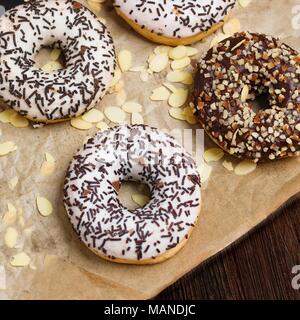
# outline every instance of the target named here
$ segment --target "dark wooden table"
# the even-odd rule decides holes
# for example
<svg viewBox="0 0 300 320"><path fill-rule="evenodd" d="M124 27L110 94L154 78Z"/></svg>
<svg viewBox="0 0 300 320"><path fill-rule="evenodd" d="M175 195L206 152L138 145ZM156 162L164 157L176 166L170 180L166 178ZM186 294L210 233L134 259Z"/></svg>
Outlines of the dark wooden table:
<svg viewBox="0 0 300 320"><path fill-rule="evenodd" d="M293 276L291 271L294 265L300 265L300 198L299 196L292 199L270 218L224 252L206 262L160 294L156 299L172 300L176 299L180 300L185 299L300 299L300 290L293 290L291 283Z"/></svg>

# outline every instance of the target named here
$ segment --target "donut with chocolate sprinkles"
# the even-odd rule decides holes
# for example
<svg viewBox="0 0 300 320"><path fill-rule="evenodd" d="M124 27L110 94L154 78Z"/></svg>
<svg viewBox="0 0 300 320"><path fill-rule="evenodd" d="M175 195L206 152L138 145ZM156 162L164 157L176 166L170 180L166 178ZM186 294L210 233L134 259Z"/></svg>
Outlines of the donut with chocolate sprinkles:
<svg viewBox="0 0 300 320"><path fill-rule="evenodd" d="M271 160L300 155L300 56L298 52L278 39L262 34L242 32L224 40L212 48L205 54L196 67L194 87L192 94L192 103L195 112L200 122L208 134L219 146L232 155L257 162ZM266 103L263 108L256 108L255 98L265 94Z"/></svg>
<svg viewBox="0 0 300 320"><path fill-rule="evenodd" d="M230 10L235 6L236 0L162 0L139 0L135 1L121 0L113 0L116 11L132 28L145 37L154 42L175 46L178 45L184 45L194 43L208 36L222 26Z"/></svg>
<svg viewBox="0 0 300 320"><path fill-rule="evenodd" d="M143 125L123 125L98 133L85 144L83 148L74 157L67 171L64 188L64 204L72 226L82 242L95 253L103 258L117 263L140 264L154 264L168 259L180 250L187 241L195 225L200 210L201 200L200 179L194 160L174 138L154 128ZM136 181L146 184L149 188L151 196L150 202L141 208L130 210L123 206L118 197L118 192L123 181Z"/></svg>
<svg viewBox="0 0 300 320"><path fill-rule="evenodd" d="M35 0L8 10L0 19L0 95L7 104L22 115L33 121L48 123L60 121L75 117L94 107L97 102L104 96L109 87L113 77L115 68L115 53L113 41L105 25L100 22L92 12L78 2L67 0ZM66 62L65 68L51 73L39 69L35 64L35 56L44 47L60 48L64 53Z"/></svg>

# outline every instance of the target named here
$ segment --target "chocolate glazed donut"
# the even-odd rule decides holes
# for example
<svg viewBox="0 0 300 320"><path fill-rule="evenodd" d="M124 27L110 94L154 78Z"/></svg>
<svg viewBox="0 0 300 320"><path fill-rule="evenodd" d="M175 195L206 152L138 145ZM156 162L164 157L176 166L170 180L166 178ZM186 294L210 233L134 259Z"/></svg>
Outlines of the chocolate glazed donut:
<svg viewBox="0 0 300 320"><path fill-rule="evenodd" d="M300 58L299 53L279 40L262 34L246 33L242 32L224 40L209 50L197 65L195 73L195 82L192 94L192 104L199 121L212 139L222 148L229 153L243 159L250 159L255 161L274 160L300 154L300 85L299 81L300 73ZM266 94L268 102L266 108L255 112L253 101L261 94Z"/></svg>

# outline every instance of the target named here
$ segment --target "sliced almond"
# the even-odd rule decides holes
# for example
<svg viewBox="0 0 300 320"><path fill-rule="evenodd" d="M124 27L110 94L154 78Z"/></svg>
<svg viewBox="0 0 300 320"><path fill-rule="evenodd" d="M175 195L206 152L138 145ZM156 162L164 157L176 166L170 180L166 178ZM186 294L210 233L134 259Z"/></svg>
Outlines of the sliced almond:
<svg viewBox="0 0 300 320"><path fill-rule="evenodd" d="M107 130L109 127L106 123L102 121L103 122L100 122L96 124L96 128L100 129L102 131Z"/></svg>
<svg viewBox="0 0 300 320"><path fill-rule="evenodd" d="M4 215L2 219L2 223L6 226L11 225L15 223L17 219L17 211L15 207L9 202L8 201L7 206L8 210Z"/></svg>
<svg viewBox="0 0 300 320"><path fill-rule="evenodd" d="M157 46L154 50L154 53L157 54L167 54L168 56L170 49L171 51L171 47L163 45L159 45L161 46Z"/></svg>
<svg viewBox="0 0 300 320"><path fill-rule="evenodd" d="M119 91L116 96L116 106L121 106L125 103L127 98L127 94L125 90L124 89L120 91Z"/></svg>
<svg viewBox="0 0 300 320"><path fill-rule="evenodd" d="M22 116L18 114L16 114L11 117L11 121L10 121L13 126L17 128L23 128L28 127L29 123L28 119L27 119Z"/></svg>
<svg viewBox="0 0 300 320"><path fill-rule="evenodd" d="M49 73L57 71L61 69L63 69L63 67L60 62L56 61L51 61L47 63L41 68L44 72Z"/></svg>
<svg viewBox="0 0 300 320"><path fill-rule="evenodd" d="M149 79L149 74L147 70L145 68L142 72L141 70L140 77L140 78L143 82L147 82Z"/></svg>
<svg viewBox="0 0 300 320"><path fill-rule="evenodd" d="M190 57L195 55L198 54L199 50L193 47L188 46L187 48L186 46L187 52L187 56Z"/></svg>
<svg viewBox="0 0 300 320"><path fill-rule="evenodd" d="M169 107L169 115L173 118L177 120L181 120L184 121L186 120L186 116L184 115L184 111L180 108L175 108L171 107L170 109Z"/></svg>
<svg viewBox="0 0 300 320"><path fill-rule="evenodd" d="M126 72L127 71L131 68L132 64L132 53L128 50L121 50L118 55L118 60L119 66L122 72Z"/></svg>
<svg viewBox="0 0 300 320"><path fill-rule="evenodd" d="M154 54L149 60L149 68L154 72L158 73L162 71L167 68L169 61L168 55L164 54Z"/></svg>
<svg viewBox="0 0 300 320"><path fill-rule="evenodd" d="M218 34L211 40L210 47L211 48L218 44L220 42L229 37L229 35L221 33Z"/></svg>
<svg viewBox="0 0 300 320"><path fill-rule="evenodd" d="M167 89L163 86L157 88L152 91L152 95L150 97L151 100L154 101L164 101L169 99L170 93L168 89Z"/></svg>
<svg viewBox="0 0 300 320"><path fill-rule="evenodd" d="M236 166L234 172L238 175L247 175L251 173L257 168L257 164L255 162L248 160L243 160Z"/></svg>
<svg viewBox="0 0 300 320"><path fill-rule="evenodd" d="M45 160L42 164L41 169L41 174L44 176L49 176L53 174L55 170L55 163L50 162L46 161Z"/></svg>
<svg viewBox="0 0 300 320"><path fill-rule="evenodd" d="M186 84L192 84L193 82L193 78L191 73L190 72L180 71L170 71L167 76L167 80L171 82L180 82Z"/></svg>
<svg viewBox="0 0 300 320"><path fill-rule="evenodd" d="M296 130L300 131L300 123L296 125L295 128Z"/></svg>
<svg viewBox="0 0 300 320"><path fill-rule="evenodd" d="M134 112L133 114L132 112L131 120L131 124L133 125L144 124L144 120L142 115L139 113Z"/></svg>
<svg viewBox="0 0 300 320"><path fill-rule="evenodd" d="M18 232L15 228L11 227L8 227L5 233L4 240L5 243L8 248L14 248L17 242L18 236Z"/></svg>
<svg viewBox="0 0 300 320"><path fill-rule="evenodd" d="M230 172L234 171L233 163L230 161L224 160L223 164L222 162L223 167L229 171L232 171Z"/></svg>
<svg viewBox="0 0 300 320"><path fill-rule="evenodd" d="M190 65L191 61L192 60L188 57L184 57L184 58L172 61L171 66L172 69L175 70L180 70L185 68Z"/></svg>
<svg viewBox="0 0 300 320"><path fill-rule="evenodd" d="M5 123L10 123L11 119L11 117L15 115L16 114L18 113L15 110L11 109L7 109L3 111L0 114L0 122Z"/></svg>
<svg viewBox="0 0 300 320"><path fill-rule="evenodd" d="M239 5L243 8L246 8L251 2L251 0L238 0Z"/></svg>
<svg viewBox="0 0 300 320"><path fill-rule="evenodd" d="M204 182L208 181L212 171L212 167L205 163L202 163L197 169L199 173L200 177L201 184L202 183L206 183Z"/></svg>
<svg viewBox="0 0 300 320"><path fill-rule="evenodd" d="M31 260L29 256L24 252L21 252L11 257L10 264L15 267L24 267L29 265Z"/></svg>
<svg viewBox="0 0 300 320"><path fill-rule="evenodd" d="M15 176L15 177L9 180L8 183L9 189L13 191L17 185L19 180L17 176Z"/></svg>
<svg viewBox="0 0 300 320"><path fill-rule="evenodd" d="M169 52L169 57L174 60L176 60L184 58L187 54L187 47L181 45L171 49Z"/></svg>
<svg viewBox="0 0 300 320"><path fill-rule="evenodd" d="M5 290L7 289L6 282L6 276L5 267L2 265L0 265L0 290Z"/></svg>
<svg viewBox="0 0 300 320"><path fill-rule="evenodd" d="M186 103L188 96L189 93L187 89L183 89L181 88L179 89L170 95L170 97L168 101L169 105L175 108L178 108L182 106Z"/></svg>
<svg viewBox="0 0 300 320"><path fill-rule="evenodd" d="M53 210L53 207L50 201L44 197L42 197L38 196L36 199L37 207L39 212L42 216L46 217L52 214Z"/></svg>
<svg viewBox="0 0 300 320"><path fill-rule="evenodd" d="M54 163L57 161L55 159L50 153L46 152L45 154L45 158L47 162Z"/></svg>
<svg viewBox="0 0 300 320"><path fill-rule="evenodd" d="M104 118L104 116L102 112L96 109L92 109L87 112L81 117L82 119L83 120L89 123L97 123L103 120Z"/></svg>
<svg viewBox="0 0 300 320"><path fill-rule="evenodd" d="M133 194L132 196L132 200L141 207L144 207L148 202L149 204L150 198L148 196L141 194Z"/></svg>
<svg viewBox="0 0 300 320"><path fill-rule="evenodd" d="M113 79L110 86L113 87L121 80L122 75L121 70L117 68L115 71Z"/></svg>
<svg viewBox="0 0 300 320"><path fill-rule="evenodd" d="M205 151L203 156L204 160L208 163L210 162L214 162L218 161L222 159L224 155L224 151L222 149L218 148L211 148Z"/></svg>
<svg viewBox="0 0 300 320"><path fill-rule="evenodd" d="M72 119L71 120L71 126L77 129L82 130L88 130L92 128L94 126L90 123L85 121L81 118L74 118Z"/></svg>
<svg viewBox="0 0 300 320"><path fill-rule="evenodd" d="M241 102L244 102L242 103L246 102L249 94L249 87L246 85L245 84L242 90L241 97Z"/></svg>
<svg viewBox="0 0 300 320"><path fill-rule="evenodd" d="M140 104L132 101L128 102L126 102L122 107L123 110L128 113L138 113L142 112L143 108L144 107Z"/></svg>
<svg viewBox="0 0 300 320"><path fill-rule="evenodd" d="M241 26L240 21L236 18L231 18L230 20L226 22L223 26L223 30L224 34L232 36L233 34L241 31Z"/></svg>
<svg viewBox="0 0 300 320"><path fill-rule="evenodd" d="M170 83L166 83L168 82L164 83L163 82L163 86L167 88L169 90L174 93L175 92L177 91L177 87Z"/></svg>
<svg viewBox="0 0 300 320"><path fill-rule="evenodd" d="M104 111L104 113L108 120L109 120L114 123L120 124L124 123L124 122L126 118L126 114L123 109L119 108L120 107L110 106L112 107L107 107Z"/></svg>
<svg viewBox="0 0 300 320"><path fill-rule="evenodd" d="M5 142L1 144L0 145L0 156L3 156L8 154L16 150L17 148L17 146L13 143L15 142L8 141L10 142Z"/></svg>
<svg viewBox="0 0 300 320"><path fill-rule="evenodd" d="M51 51L50 56L50 60L55 61L56 61L60 58L62 51L60 49L56 48L55 48Z"/></svg>

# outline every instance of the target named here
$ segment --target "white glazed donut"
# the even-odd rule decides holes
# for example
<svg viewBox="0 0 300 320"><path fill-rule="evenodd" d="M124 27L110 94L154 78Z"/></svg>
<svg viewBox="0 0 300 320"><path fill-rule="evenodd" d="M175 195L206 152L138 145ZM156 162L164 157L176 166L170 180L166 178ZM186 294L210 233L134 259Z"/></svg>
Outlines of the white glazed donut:
<svg viewBox="0 0 300 320"><path fill-rule="evenodd" d="M230 10L234 7L236 0L162 0L139 0L135 1L121 0L114 0L114 5L119 15L123 18L137 31L152 41L170 45L187 44L198 41L216 30L220 26Z"/></svg>
<svg viewBox="0 0 300 320"><path fill-rule="evenodd" d="M88 141L82 150L77 153L71 163L67 172L64 190L64 204L73 227L75 231L86 246L103 258L121 263L148 264L160 262L174 255L186 242L196 222L200 209L201 202L200 179L193 158L170 136L165 134L154 128L142 125L127 126L123 125L99 133ZM138 181L148 185L151 195L151 200L145 207L133 210L126 209L120 202L118 196L118 191L122 182L129 180Z"/></svg>
<svg viewBox="0 0 300 320"><path fill-rule="evenodd" d="M103 97L110 85L114 74L115 64L115 53L112 39L105 25L98 21L95 15L86 8L77 2L66 0L37 0L16 7L6 12L0 19L0 94L5 102L22 115L34 121L47 122L53 122L78 116L90 109ZM48 73L36 67L34 59L39 50L46 45L62 49L66 59L66 68L52 73Z"/></svg>

